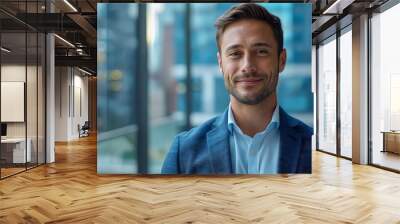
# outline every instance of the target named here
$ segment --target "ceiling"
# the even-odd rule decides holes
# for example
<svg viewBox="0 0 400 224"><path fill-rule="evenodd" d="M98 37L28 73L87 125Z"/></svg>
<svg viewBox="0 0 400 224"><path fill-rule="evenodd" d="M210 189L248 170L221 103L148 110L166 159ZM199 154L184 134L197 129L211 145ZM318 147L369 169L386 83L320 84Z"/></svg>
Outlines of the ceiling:
<svg viewBox="0 0 400 224"><path fill-rule="evenodd" d="M320 1L307 1L313 3L312 31L313 43L315 44L327 37L335 33L338 28L341 29L348 25L352 23L352 18L364 13L372 12L390 0L322 0Z"/></svg>
<svg viewBox="0 0 400 224"><path fill-rule="evenodd" d="M36 44L36 33L49 32L53 32L57 35L55 39L55 44L56 66L78 66L96 74L96 59L97 55L96 48L96 29L97 23L96 0L48 0L47 6L45 1L29 0L25 1L17 0L0 0L0 22L2 33L2 45L13 50L7 56L2 58L15 62L24 58L27 52L27 59L35 57L38 45L40 51L44 47L42 43ZM28 33L26 41L25 39L25 29ZM29 42L25 50L25 41ZM35 33L35 35L29 33Z"/></svg>

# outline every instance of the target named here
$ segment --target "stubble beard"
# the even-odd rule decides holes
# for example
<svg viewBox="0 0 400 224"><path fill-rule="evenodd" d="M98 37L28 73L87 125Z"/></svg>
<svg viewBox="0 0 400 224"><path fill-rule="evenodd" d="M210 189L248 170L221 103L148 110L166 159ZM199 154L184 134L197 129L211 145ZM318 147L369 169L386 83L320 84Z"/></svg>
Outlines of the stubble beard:
<svg viewBox="0 0 400 224"><path fill-rule="evenodd" d="M278 80L278 73L273 74L271 71L271 75L267 75L267 73L261 74L245 74L239 75L230 80L226 79L225 80L225 85L229 93L239 102L246 105L256 105L260 103L270 96L274 93L275 93ZM234 81L244 77L249 78L263 78L262 83L262 87L255 96L246 96L240 93L237 88Z"/></svg>

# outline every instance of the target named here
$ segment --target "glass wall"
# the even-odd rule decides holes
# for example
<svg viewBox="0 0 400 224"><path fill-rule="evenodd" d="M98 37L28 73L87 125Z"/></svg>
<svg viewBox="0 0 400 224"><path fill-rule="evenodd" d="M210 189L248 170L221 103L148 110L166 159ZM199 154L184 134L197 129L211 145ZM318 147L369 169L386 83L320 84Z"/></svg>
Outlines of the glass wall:
<svg viewBox="0 0 400 224"><path fill-rule="evenodd" d="M46 47L45 49L46 42L45 33L38 33L38 39L37 46L38 50L37 79L37 100L38 104L37 109L37 158L36 160L38 164L44 164L46 156L45 143L46 139L45 138L45 123L46 125L45 116L46 106L45 102L46 96L45 97L46 91L46 86L45 81L46 83L45 69L46 61L45 63L46 57Z"/></svg>
<svg viewBox="0 0 400 224"><path fill-rule="evenodd" d="M26 140L26 107L25 103L27 66L26 63L26 33L23 31L18 33L8 33L2 32L1 37L1 45L3 49L7 49L7 51L2 50L1 63L1 118L2 130L1 151L2 165L1 172L2 178L22 171L26 169L25 162L30 162L31 156L29 148L27 153Z"/></svg>
<svg viewBox="0 0 400 224"><path fill-rule="evenodd" d="M30 150L30 155L27 156L31 157L30 162L28 159L27 167L30 168L37 164L37 148L38 144L37 137L37 118L38 116L37 103L38 88L37 90L38 68L37 64L38 62L38 55L37 57L38 49L37 47L38 43L38 34L30 30L27 33L27 72L26 76L27 80L26 85L26 90L27 94L26 103L27 118L27 138L28 146L27 144L28 153Z"/></svg>
<svg viewBox="0 0 400 224"><path fill-rule="evenodd" d="M318 125L319 129L318 134L318 149L328 152L336 154L336 97L337 93L336 86L336 79L337 75L336 70L336 34L319 45L317 52L318 56L318 103L318 112L319 110Z"/></svg>
<svg viewBox="0 0 400 224"><path fill-rule="evenodd" d="M0 177L3 178L34 167L45 162L45 84L44 86L45 78L44 70L45 58L45 38L44 34L29 25L1 12L0 15L0 35L1 55L0 59L1 73L0 72L1 90L1 133L0 156ZM39 13L43 12L42 1L36 1L34 2L19 2L16 9L20 16L27 12L30 13ZM13 2L2 2L0 6L7 6L13 8Z"/></svg>
<svg viewBox="0 0 400 224"><path fill-rule="evenodd" d="M340 43L340 94L340 150L341 156L352 158L352 38L351 25L344 30L343 30L341 35L339 39Z"/></svg>
<svg viewBox="0 0 400 224"><path fill-rule="evenodd" d="M398 42L400 34L396 28L400 19L400 4L397 5L379 14L374 14L371 20L372 37L371 38L372 43L371 50L371 99L370 103L371 113L371 117L372 163L381 166L397 170L400 170L400 101L398 97L400 94L400 64L398 61L398 53L400 49Z"/></svg>
<svg viewBox="0 0 400 224"><path fill-rule="evenodd" d="M98 118L97 169L99 173L136 173L138 169L137 158L137 141L136 134L138 130L137 125L137 101L135 91L138 74L136 60L138 56L136 51L138 47L137 30L138 4L133 4L98 4L97 50L98 54L98 90L97 94L98 98Z"/></svg>

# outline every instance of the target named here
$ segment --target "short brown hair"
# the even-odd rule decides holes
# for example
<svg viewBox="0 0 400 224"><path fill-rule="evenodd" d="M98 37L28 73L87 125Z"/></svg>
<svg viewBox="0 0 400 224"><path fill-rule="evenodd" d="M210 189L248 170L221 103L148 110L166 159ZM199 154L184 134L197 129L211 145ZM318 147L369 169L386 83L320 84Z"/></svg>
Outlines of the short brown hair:
<svg viewBox="0 0 400 224"><path fill-rule="evenodd" d="M240 20L247 19L254 19L263 21L270 25L272 29L275 39L278 45L278 53L280 53L283 48L283 32L281 24L279 17L272 14L265 8L257 4L251 3L241 3L243 4L236 5L232 7L216 20L215 25L217 30L216 35L216 39L217 43L218 51L220 51L220 46L219 41L220 37L228 26L233 23Z"/></svg>

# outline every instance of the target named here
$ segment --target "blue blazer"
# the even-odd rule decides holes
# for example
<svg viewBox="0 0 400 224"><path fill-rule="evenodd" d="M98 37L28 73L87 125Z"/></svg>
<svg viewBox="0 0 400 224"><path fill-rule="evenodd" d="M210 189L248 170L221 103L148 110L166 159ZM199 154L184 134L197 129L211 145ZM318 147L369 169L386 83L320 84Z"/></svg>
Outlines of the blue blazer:
<svg viewBox="0 0 400 224"><path fill-rule="evenodd" d="M226 109L224 113L186 132L181 133L176 136L168 153L167 154L162 167L162 174L233 174L232 163L230 153L228 123L227 125L228 109ZM311 138L313 131L310 127L289 115L280 107L280 123L279 127L280 131L280 151L278 167L278 173L311 173Z"/></svg>

